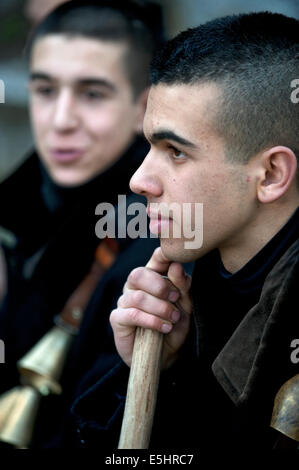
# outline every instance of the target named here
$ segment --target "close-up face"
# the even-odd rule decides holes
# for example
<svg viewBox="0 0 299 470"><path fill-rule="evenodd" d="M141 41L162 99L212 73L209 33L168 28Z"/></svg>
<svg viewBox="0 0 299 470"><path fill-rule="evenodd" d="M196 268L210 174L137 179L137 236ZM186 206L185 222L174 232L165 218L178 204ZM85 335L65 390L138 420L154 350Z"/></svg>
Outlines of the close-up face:
<svg viewBox="0 0 299 470"><path fill-rule="evenodd" d="M224 249L235 243L241 243L246 231L247 224L253 217L255 202L254 185L249 183L252 179L250 172L250 163L246 165L228 162L225 153L225 144L214 130L211 110L215 110L219 91L215 85L169 85L159 84L152 87L150 91L144 123L144 134L151 144L151 150L131 180L130 186L133 191L145 195L148 201L148 211L150 218L150 230L160 236L163 253L170 259L177 261L192 261L215 248ZM170 213L170 217L166 214L157 215L157 204L165 203L168 207L174 204L179 209ZM202 246L186 249L186 242L191 240L190 235L192 231L203 241ZM189 227L183 226L184 210L188 205L192 210L188 221ZM199 211L203 208L203 233L198 236L198 232L202 230ZM170 236L164 236L168 229Z"/></svg>
<svg viewBox="0 0 299 470"><path fill-rule="evenodd" d="M37 40L33 47L30 66L30 80L29 85L31 121L37 150L40 157L55 183L65 186L75 186L85 183L110 166L123 154L142 125L143 115L140 102L133 99L133 92L125 69L124 56L127 45L118 43L106 42L80 37L71 38L61 35L48 35Z"/></svg>

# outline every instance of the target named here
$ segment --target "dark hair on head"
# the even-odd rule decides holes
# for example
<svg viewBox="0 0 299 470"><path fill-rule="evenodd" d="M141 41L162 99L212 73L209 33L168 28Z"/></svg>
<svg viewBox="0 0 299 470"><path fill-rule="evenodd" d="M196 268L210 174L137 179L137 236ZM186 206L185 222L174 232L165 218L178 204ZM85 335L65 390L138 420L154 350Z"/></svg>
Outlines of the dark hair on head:
<svg viewBox="0 0 299 470"><path fill-rule="evenodd" d="M30 58L33 46L37 40L47 35L60 34L72 37L84 37L106 41L124 43L129 45L124 59L124 63L132 86L134 97L138 96L148 84L149 65L155 52L161 45L164 39L162 15L160 6L154 3L150 3L142 6L130 0L72 0L57 7L35 28L30 37L26 49L26 56Z"/></svg>
<svg viewBox="0 0 299 470"><path fill-rule="evenodd" d="M214 83L219 86L219 98L212 113L214 127L225 140L228 159L246 162L258 152L276 145L283 145L292 149L299 159L299 105L291 101L291 82L299 77L299 21L280 14L262 12L221 18L181 33L175 38L167 43L153 62L150 76L152 84L189 84Z"/></svg>

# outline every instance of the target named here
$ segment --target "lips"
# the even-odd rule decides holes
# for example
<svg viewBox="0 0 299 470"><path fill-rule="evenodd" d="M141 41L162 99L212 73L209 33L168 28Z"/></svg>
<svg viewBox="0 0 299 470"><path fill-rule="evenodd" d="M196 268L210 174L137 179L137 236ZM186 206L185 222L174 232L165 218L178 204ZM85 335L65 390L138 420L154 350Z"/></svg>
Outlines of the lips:
<svg viewBox="0 0 299 470"><path fill-rule="evenodd" d="M173 222L171 218L168 215L167 217L159 212L152 212L149 205L147 208L147 213L150 219L149 230L154 234L165 236L169 236L169 231L170 227Z"/></svg>
<svg viewBox="0 0 299 470"><path fill-rule="evenodd" d="M167 220L167 221L172 220L172 217L170 217L170 213L172 213L172 211L167 210L167 205L163 203L163 205L161 202L161 206L159 203L149 203L146 210L147 214L150 219ZM156 210L153 210L153 206L154 208Z"/></svg>
<svg viewBox="0 0 299 470"><path fill-rule="evenodd" d="M82 157L84 153L84 149L72 148L52 148L54 149L50 149L50 153L53 160L59 163L72 163L78 160Z"/></svg>

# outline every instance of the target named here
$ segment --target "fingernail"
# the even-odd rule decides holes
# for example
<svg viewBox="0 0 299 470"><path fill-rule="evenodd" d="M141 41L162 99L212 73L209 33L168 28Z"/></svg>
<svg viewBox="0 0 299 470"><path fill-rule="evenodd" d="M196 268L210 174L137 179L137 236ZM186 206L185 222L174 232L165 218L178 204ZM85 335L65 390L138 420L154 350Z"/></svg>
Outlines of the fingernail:
<svg viewBox="0 0 299 470"><path fill-rule="evenodd" d="M172 327L172 325L168 324L163 324L161 328L161 331L164 333L169 333L171 331Z"/></svg>
<svg viewBox="0 0 299 470"><path fill-rule="evenodd" d="M178 291L171 291L168 297L168 300L172 302L176 302L179 299L180 295Z"/></svg>
<svg viewBox="0 0 299 470"><path fill-rule="evenodd" d="M173 311L171 317L172 320L175 324L180 318L180 312L178 311Z"/></svg>

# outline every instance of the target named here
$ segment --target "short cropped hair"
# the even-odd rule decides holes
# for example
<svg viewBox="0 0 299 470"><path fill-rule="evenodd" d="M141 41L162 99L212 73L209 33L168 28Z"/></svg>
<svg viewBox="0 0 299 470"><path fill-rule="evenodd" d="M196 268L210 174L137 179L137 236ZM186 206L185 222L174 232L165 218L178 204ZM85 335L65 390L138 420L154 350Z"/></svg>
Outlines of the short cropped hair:
<svg viewBox="0 0 299 470"><path fill-rule="evenodd" d="M29 60L33 46L37 40L47 35L60 34L72 37L84 37L106 41L127 44L128 48L124 58L124 63L132 88L134 97L136 97L148 86L149 66L155 52L161 45L164 39L162 15L160 6L154 3L141 6L130 0L72 0L57 7L35 28L30 37L26 47L26 55Z"/></svg>
<svg viewBox="0 0 299 470"><path fill-rule="evenodd" d="M299 79L299 21L277 13L263 12L259 13L244 14L220 18L181 33L165 45L153 62L150 74L151 85L156 85L160 83L169 85L215 83L221 91L212 120L216 130L224 139L227 157L231 160L247 163L250 158L259 152L277 145L287 146L299 157L299 106L291 98L292 91L291 82L295 79Z"/></svg>

